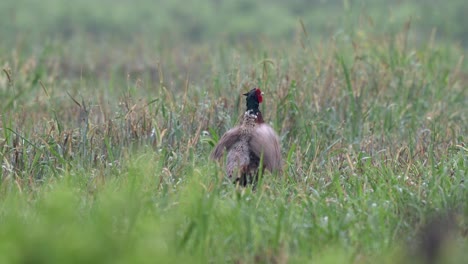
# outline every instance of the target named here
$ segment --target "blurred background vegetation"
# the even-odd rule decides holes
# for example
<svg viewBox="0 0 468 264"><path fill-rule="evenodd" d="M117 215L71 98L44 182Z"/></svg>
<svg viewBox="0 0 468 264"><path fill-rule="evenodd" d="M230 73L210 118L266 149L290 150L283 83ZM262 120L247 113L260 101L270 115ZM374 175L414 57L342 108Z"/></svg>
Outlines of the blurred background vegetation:
<svg viewBox="0 0 468 264"><path fill-rule="evenodd" d="M75 79L97 80L102 83L122 82L130 76L159 85L163 73L165 82L178 91L183 86L188 72L193 83L200 84L210 78L207 72L231 70L228 57L237 52L246 54L258 61L267 56L268 49L281 46L283 50L316 49L315 54L323 53L335 44L341 49L354 49L361 44L366 49L391 50L395 44L384 45L380 43L393 43L404 34L405 45L412 49L432 49L436 44L439 55L452 61L457 61L462 54L466 57L468 46L468 17L468 3L463 0L452 0L443 4L432 0L400 0L396 1L376 0L293 0L289 1L271 0L248 1L200 0L135 0L85 0L72 2L59 0L5 0L0 2L0 58L2 68L16 72L34 69L33 84L40 79L46 86L56 80ZM467 69L467 60L460 60L462 69ZM59 85L70 90L66 83ZM283 58L287 54L276 54ZM0 79L0 85L6 81Z"/></svg>
<svg viewBox="0 0 468 264"><path fill-rule="evenodd" d="M454 0L442 2L433 0L398 0L394 1L378 0L298 0L284 1L280 0L238 1L214 0L135 0L102 0L98 1L86 0L79 1L43 0L5 0L0 3L0 33L2 37L2 46L8 48L20 42L38 43L50 39L72 39L85 36L95 40L109 39L116 40L120 43L128 43L140 38L157 43L182 43L188 45L199 42L256 40L260 36L283 42L291 40L299 28L299 18L313 40L323 36L335 36L341 34L357 34L361 31L378 34L400 31L404 24L410 21L415 33L414 37L422 44L428 40L432 31L436 30L437 39L443 42L457 43L464 48L468 48L468 3L463 0Z"/></svg>

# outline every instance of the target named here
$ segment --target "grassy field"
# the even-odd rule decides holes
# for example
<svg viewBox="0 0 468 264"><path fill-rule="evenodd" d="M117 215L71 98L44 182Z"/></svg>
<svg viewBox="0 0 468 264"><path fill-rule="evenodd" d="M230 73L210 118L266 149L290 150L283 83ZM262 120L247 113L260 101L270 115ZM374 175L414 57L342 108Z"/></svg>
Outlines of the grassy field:
<svg viewBox="0 0 468 264"><path fill-rule="evenodd" d="M383 1L292 1L288 6L282 1L160 1L157 5L150 1L84 1L72 4L55 0L20 2L7 0L0 3L0 66L0 175L0 263L425 263L461 263L468 258L468 144L468 83L467 42L465 1L455 0L441 8L429 1L400 1L393 6ZM258 85L265 93L261 111L280 136L285 169L282 175L265 174L256 190L238 188L225 180L223 167L207 158L219 136L238 122L245 106L241 94Z"/></svg>

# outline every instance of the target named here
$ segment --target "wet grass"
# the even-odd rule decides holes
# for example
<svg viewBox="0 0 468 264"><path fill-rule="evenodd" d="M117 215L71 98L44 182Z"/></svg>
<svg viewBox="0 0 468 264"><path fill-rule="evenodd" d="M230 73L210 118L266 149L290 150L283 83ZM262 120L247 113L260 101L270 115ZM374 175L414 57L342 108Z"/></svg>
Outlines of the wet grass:
<svg viewBox="0 0 468 264"><path fill-rule="evenodd" d="M466 136L468 132L468 72L463 50L456 46L438 43L428 36L426 46L411 42L410 23L396 33L343 35L315 40L303 26L291 42L276 42L267 38L234 44L208 43L155 47L141 38L131 44L100 42L86 38L69 41L50 41L31 50L19 44L1 56L4 62L0 76L0 158L1 162L0 201L0 262L17 263L191 262L278 263L402 263L411 262L460 263L467 258L468 207L466 182L468 155ZM237 123L244 108L242 93L257 85L265 92L262 110L265 118L280 135L285 163L283 175L265 174L256 191L237 188L223 180L223 168L207 158L219 135Z"/></svg>

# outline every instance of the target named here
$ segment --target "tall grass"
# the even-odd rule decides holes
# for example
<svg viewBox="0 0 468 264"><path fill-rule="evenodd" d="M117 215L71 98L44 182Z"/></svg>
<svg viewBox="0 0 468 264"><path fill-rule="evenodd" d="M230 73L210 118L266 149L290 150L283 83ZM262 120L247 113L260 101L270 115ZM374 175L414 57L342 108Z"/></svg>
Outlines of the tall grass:
<svg viewBox="0 0 468 264"><path fill-rule="evenodd" d="M466 181L468 157L466 142L468 127L466 61L459 47L427 39L428 45L415 44L409 22L398 31L381 34L365 31L314 40L305 20L292 41L276 42L266 38L233 44L205 43L155 47L142 36L132 44L97 42L93 39L76 38L77 43L58 40L24 49L20 44L2 56L5 62L0 75L0 158L1 162L0 201L0 263L158 262L165 263L197 262L274 263L376 263L428 262L426 244L441 242L439 263L461 263L467 256L467 214L468 210ZM256 190L238 188L224 180L222 167L207 158L220 135L237 123L244 108L242 93L258 85L265 93L262 109L265 118L280 135L285 163L283 175L266 174Z"/></svg>

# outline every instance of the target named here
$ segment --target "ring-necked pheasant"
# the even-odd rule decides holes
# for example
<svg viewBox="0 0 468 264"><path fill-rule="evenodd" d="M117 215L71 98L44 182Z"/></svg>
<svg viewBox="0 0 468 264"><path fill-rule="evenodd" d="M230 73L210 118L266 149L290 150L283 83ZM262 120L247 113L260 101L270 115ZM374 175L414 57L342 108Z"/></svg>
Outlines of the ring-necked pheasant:
<svg viewBox="0 0 468 264"><path fill-rule="evenodd" d="M263 100L261 89L255 88L245 94L247 110L244 115L241 125L231 129L223 135L214 149L211 155L213 159L220 160L223 156L225 151L227 151L226 170L227 176L244 187L250 183L255 184L258 179L260 165L260 161L263 160L263 168L271 172L280 171L282 166L281 153L279 139L272 127L265 123L262 114L259 109L259 105Z"/></svg>

